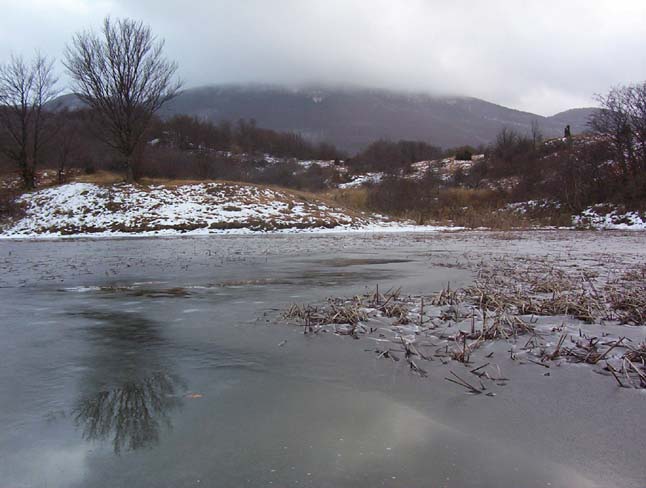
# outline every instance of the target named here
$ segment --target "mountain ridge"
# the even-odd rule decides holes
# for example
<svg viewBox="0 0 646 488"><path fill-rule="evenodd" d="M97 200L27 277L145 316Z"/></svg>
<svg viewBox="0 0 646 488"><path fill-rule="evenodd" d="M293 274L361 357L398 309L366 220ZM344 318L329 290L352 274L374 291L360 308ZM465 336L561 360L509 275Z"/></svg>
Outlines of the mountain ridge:
<svg viewBox="0 0 646 488"><path fill-rule="evenodd" d="M246 84L227 84L223 85L206 85L187 89L160 110L159 115L164 119L180 114L194 116L214 122L254 119L260 127L282 131L296 132L315 142L330 142L345 150L352 152L358 151L377 139L398 139L421 140L446 148L467 145L475 146L492 142L504 126L527 134L531 132L532 122L536 121L545 138L561 136L565 125L570 125L574 134L586 130L587 119L596 109L588 107L572 109L547 117L507 107L470 96L437 96L413 92L400 92L374 88L342 87L289 87L274 85ZM77 109L80 102L73 94L65 96L64 106Z"/></svg>

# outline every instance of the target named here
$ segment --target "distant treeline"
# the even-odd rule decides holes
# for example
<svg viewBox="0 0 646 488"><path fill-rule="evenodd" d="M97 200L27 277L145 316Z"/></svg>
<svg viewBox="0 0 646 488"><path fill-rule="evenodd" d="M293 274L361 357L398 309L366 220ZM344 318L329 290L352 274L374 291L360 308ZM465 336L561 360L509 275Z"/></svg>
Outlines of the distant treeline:
<svg viewBox="0 0 646 488"><path fill-rule="evenodd" d="M176 116L167 120L154 118L135 154L137 176L177 179L222 179L263 183L315 191L330 189L360 173L380 172L386 175L381 182L362 189L360 208L401 215L411 215L420 220L479 209L490 212L510 202L544 199L559 202L564 212L578 212L590 205L605 202L622 203L634 207L646 207L646 109L635 101L646 99L646 83L614 89L599 100L603 108L590 120L591 132L585 136L543 141L538 130L529 136L504 128L493 143L485 147L464 147L446 150L421 141L375 141L358 154L348 155L329 143L314 143L297 134L260 128L253 120L214 123L187 116ZM120 154L105 144L91 109L66 110L49 113L51 129L40 153L40 167L58 169L64 181L66 168L77 167L88 173L101 169L117 171L124 169ZM446 179L430 173L420 179L411 179L412 163L451 156L468 161L475 153L484 155L467 171L459 170ZM304 160L323 161L327 164L298 164ZM5 170L15 169L6 159L3 164ZM336 171L342 163L346 171Z"/></svg>
<svg viewBox="0 0 646 488"><path fill-rule="evenodd" d="M441 148L421 141L409 141L403 140L395 142L386 140L378 140L370 145L349 161L349 164L354 170L366 172L370 171L383 172L390 174L408 173L411 164L420 161L436 159L442 156L444 152Z"/></svg>
<svg viewBox="0 0 646 488"><path fill-rule="evenodd" d="M255 120L246 120L242 119L234 123L227 121L217 124L186 115L178 115L166 121L159 119L155 120L148 134L148 140L153 139L167 146L184 151L224 151L236 153L257 154L268 154L275 157L286 158L295 158L305 160L329 160L342 159L347 156L333 145L325 142L313 143L307 140L297 133L289 132L282 132L258 127Z"/></svg>
<svg viewBox="0 0 646 488"><path fill-rule="evenodd" d="M176 116L168 120L154 119L135 155L135 170L138 176L197 178L206 177L203 167L218 160L228 160L231 165L237 164L241 159L234 156L245 154L247 160L261 162L266 155L279 158L291 158L303 160L339 160L348 157L330 143L312 143L296 133L275 131L258 127L254 120L242 120L217 124L186 116ZM103 142L102 127L89 109L56 111L48 114L50 131L40 153L39 167L59 170L62 176L68 168L81 168L90 173L98 169L121 170L123 165L122 156ZM6 171L16 168L11 160L0 156L0 166ZM163 167L155 168L156 162L164 160ZM207 177L220 177L211 171ZM7 143L3 139L4 134L0 136L0 144ZM223 155L230 152L230 157Z"/></svg>
<svg viewBox="0 0 646 488"><path fill-rule="evenodd" d="M332 143L323 142L314 144L295 132L282 132L258 127L255 120L240 120L235 123L227 121L216 124L190 116L178 115L166 121L158 119L153 123L149 135L155 143L183 151L194 152L223 151L254 156L267 155L278 158L291 158L303 160L343 161L356 171L377 171L391 173L406 171L413 162L435 159L442 156L444 152L441 148L421 141L399 141L377 140L362 151L352 157L336 148Z"/></svg>
<svg viewBox="0 0 646 488"><path fill-rule="evenodd" d="M315 160L343 162L355 173L375 171L396 174L409 171L411 163L440 157L444 154L441 148L419 141L376 141L356 155L349 155L327 142L315 143L294 132L282 132L259 127L253 119L221 122L217 124L191 116L179 115L166 120L154 118L135 154L133 163L136 177L180 178L204 179L215 178L260 182L316 190L338 182L338 172L324 170L315 165L306 171L292 160ZM40 152L39 167L58 170L62 182L68 168L80 168L89 173L99 170L122 171L124 165L121 154L104 143L103 128L90 109L52 111L48 114L50 130ZM5 171L13 169L13 164L9 159L0 160L0 164ZM279 165L271 165L266 162L275 158L286 160Z"/></svg>

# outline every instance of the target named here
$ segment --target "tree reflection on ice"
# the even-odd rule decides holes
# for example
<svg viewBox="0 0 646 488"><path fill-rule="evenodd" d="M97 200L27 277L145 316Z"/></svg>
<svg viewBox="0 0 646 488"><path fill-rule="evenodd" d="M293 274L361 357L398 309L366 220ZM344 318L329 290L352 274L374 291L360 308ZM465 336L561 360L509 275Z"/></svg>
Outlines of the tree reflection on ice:
<svg viewBox="0 0 646 488"><path fill-rule="evenodd" d="M86 358L87 372L82 383L82 391L86 392L76 403L72 411L74 422L82 431L83 438L88 441L111 441L115 454L152 446L159 442L161 429L172 427L170 412L182 406L181 394L186 385L177 374L171 373L175 368L164 339L160 324L139 313L125 313L113 310L109 311L86 310L69 314L92 320L86 330L88 343L92 345Z"/></svg>
<svg viewBox="0 0 646 488"><path fill-rule="evenodd" d="M131 381L109 391L102 391L92 397L80 400L73 411L75 423L83 429L84 440L111 440L114 451L117 455L123 450L134 450L155 445L159 440L159 433L162 426L171 427L170 418L168 414L170 410L181 406L181 399L175 394L180 381L167 373L158 372L138 382Z"/></svg>

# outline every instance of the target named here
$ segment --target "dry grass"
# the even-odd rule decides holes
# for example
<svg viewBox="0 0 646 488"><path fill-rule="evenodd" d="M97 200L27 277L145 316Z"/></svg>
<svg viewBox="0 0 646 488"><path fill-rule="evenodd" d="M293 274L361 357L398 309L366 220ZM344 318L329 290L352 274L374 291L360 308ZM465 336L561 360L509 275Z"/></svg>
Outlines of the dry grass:
<svg viewBox="0 0 646 488"><path fill-rule="evenodd" d="M440 207L447 208L462 208L467 207L477 209L499 208L506 203L506 195L502 193L487 189L448 188L441 191L438 196L438 203Z"/></svg>
<svg viewBox="0 0 646 488"><path fill-rule="evenodd" d="M486 228L506 230L528 228L536 223L521 214L510 211L503 211L499 210L505 203L504 195L490 190L455 188L440 190L437 203L425 208L418 208L393 214L394 217L411 220L420 225L427 224L453 225L469 228ZM369 204L370 187L359 187L357 188L332 190L324 194L325 198L340 205L360 211L375 211Z"/></svg>
<svg viewBox="0 0 646 488"><path fill-rule="evenodd" d="M356 187L358 188L340 189L332 190L319 195L331 202L334 202L338 205L340 205L360 211L368 211L368 188L362 187Z"/></svg>
<svg viewBox="0 0 646 488"><path fill-rule="evenodd" d="M361 323L367 319L367 315L358 302L354 300L342 300L338 299L334 300L330 299L326 305L319 307L308 305L299 305L295 304L291 306L285 311L283 315L286 319L299 322L304 328L304 334L317 333L322 330L325 326L334 325L334 332L343 335L350 335L358 339L358 329ZM336 327L339 325L344 327Z"/></svg>
<svg viewBox="0 0 646 488"><path fill-rule="evenodd" d="M478 278L470 287L453 289L449 286L430 296L402 296L400 289L380 293L379 288L362 296L332 299L324 306L293 305L283 316L305 327L305 333L331 332L358 338L364 335L378 334L381 340L379 348L374 350L378 357L396 362L407 360L411 372L425 378L428 374L419 361L432 361L438 357L443 365L453 361L467 365L473 363L475 353L489 343L500 340L521 345L522 361L512 345L510 359L526 364L535 364L549 369L552 362L566 361L586 364L597 367L624 387L646 388L646 342L634 347L625 337L589 336L579 327L577 334L565 325L566 320L571 324L606 322L635 325L646 325L646 287L640 277L643 269L632 272L618 270L615 277L576 267L559 266L558 262L540 258L511 260L501 259L477 264ZM451 372L452 377L446 379L462 386L472 393L480 393L488 389L486 382L502 386L506 380L488 362L469 371L479 379L476 386ZM559 317L559 325L537 328L535 319L538 315ZM435 347L435 352L428 352L427 347ZM439 339L444 342L432 344Z"/></svg>
<svg viewBox="0 0 646 488"><path fill-rule="evenodd" d="M123 174L113 172L109 171L101 170L95 172L91 174L81 174L73 178L73 181L78 182L85 183L89 183L106 186L124 182L124 178Z"/></svg>

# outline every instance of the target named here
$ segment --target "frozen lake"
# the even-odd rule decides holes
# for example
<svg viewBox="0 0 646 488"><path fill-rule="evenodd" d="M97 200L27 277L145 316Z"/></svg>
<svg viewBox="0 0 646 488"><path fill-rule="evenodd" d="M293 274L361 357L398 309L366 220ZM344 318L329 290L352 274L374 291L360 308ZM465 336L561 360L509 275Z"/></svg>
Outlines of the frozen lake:
<svg viewBox="0 0 646 488"><path fill-rule="evenodd" d="M474 278L459 262L505 256L544 255L603 260L604 255L643 263L646 259L646 237L642 233L540 232L502 235L496 233L303 235L0 242L0 487L186 487L190 486L369 487L643 487L646 479L645 391L625 389L581 366L563 367L546 377L526 367L500 363L510 382L495 398L471 395L443 380L447 369L430 367L428 379L412 375L405 365L395 366L366 351L369 342L331 335L305 336L300 329L279 322L280 311L292 303L320 302L331 296L351 296L375 287L402 287L406 293L431 293L447 286L465 286Z"/></svg>

